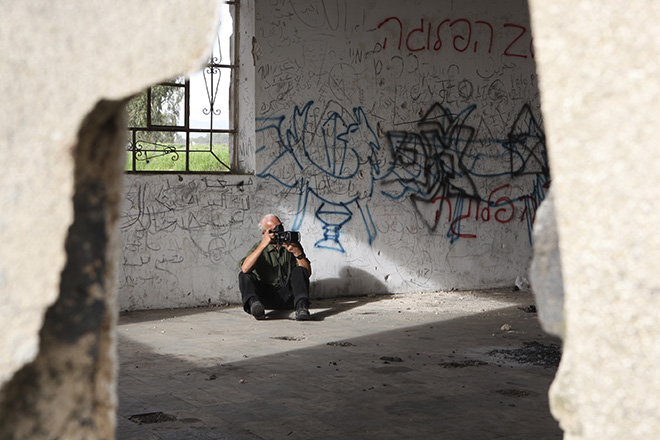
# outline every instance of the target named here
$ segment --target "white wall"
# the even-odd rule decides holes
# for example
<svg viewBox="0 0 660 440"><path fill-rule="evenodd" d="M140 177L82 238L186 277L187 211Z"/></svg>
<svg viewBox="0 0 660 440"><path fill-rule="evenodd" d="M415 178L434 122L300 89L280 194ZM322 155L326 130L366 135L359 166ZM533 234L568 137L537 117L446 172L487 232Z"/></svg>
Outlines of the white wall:
<svg viewBox="0 0 660 440"><path fill-rule="evenodd" d="M122 221L123 269L119 279L121 309L189 306L240 300L236 280L238 262L258 238L257 222L265 212L280 215L286 227L301 231L303 244L313 263L313 296L487 288L513 285L518 275L525 276L531 256L531 231L535 211L545 195L549 179L527 4L523 1L314 1L257 1L254 7L255 43L250 52L242 49L242 60L254 69L254 98L240 101L254 106L241 123L253 127L241 142L241 152L255 157L255 175L198 176L128 176ZM251 91L250 71L240 73L245 91Z"/></svg>

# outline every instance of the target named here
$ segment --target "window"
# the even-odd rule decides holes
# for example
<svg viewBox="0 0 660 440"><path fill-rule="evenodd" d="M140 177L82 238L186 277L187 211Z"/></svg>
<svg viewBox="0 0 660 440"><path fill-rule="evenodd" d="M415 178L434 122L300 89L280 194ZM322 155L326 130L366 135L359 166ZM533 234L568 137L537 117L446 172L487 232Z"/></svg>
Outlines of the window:
<svg viewBox="0 0 660 440"><path fill-rule="evenodd" d="M129 120L126 168L126 172L156 172L223 173L230 172L235 161L237 134L235 119L237 113L235 96L237 72L236 54L237 34L235 17L238 17L238 1L226 1L222 7L221 24L207 65L200 71L188 77L179 77L151 87L133 98L128 105Z"/></svg>

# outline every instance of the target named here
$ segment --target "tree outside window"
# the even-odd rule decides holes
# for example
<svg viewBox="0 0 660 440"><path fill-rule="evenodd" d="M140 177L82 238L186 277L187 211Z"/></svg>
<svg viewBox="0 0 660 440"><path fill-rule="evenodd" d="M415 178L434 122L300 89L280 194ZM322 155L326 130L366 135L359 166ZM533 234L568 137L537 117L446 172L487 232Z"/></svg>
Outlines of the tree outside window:
<svg viewBox="0 0 660 440"><path fill-rule="evenodd" d="M125 170L129 172L225 173L231 171L235 153L236 132L234 120L236 101L233 96L237 67L235 60L236 35L235 22L238 6L238 1L227 1L222 8L221 22L209 61L202 70L188 77L179 77L151 87L133 98L127 105L129 123L127 145L128 151Z"/></svg>

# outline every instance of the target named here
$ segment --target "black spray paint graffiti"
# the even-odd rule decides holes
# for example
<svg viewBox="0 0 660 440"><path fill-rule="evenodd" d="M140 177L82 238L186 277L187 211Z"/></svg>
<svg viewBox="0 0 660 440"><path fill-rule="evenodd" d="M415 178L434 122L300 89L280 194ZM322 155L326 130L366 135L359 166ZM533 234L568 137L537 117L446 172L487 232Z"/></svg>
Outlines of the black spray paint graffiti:
<svg viewBox="0 0 660 440"><path fill-rule="evenodd" d="M530 238L536 208L543 199L550 179L543 131L528 105L524 105L510 128L506 139L477 138L479 129L469 123L476 106L472 105L455 114L449 109L435 103L410 131L393 131L386 133L391 151L381 149L378 139L362 107L355 108L351 119L346 120L337 112L321 112L329 116L319 122L318 113L311 112L312 100L301 109L296 106L291 117L281 116L257 119L257 132L263 132L267 143L256 151L264 157L265 167L256 174L264 178L272 178L288 190L298 193L298 208L293 227L296 231L304 221L310 194L322 202L314 214L323 225L323 237L315 243L316 247L345 252L340 240L341 228L352 219L355 208L360 214L371 244L378 234L368 206L378 182L381 194L396 200L409 198L419 216L423 218L430 232L434 233L447 209L448 235L452 243L461 238L475 238L474 234L461 232L461 223L468 218L484 221L511 222L515 216L515 204L525 204L520 221L526 221ZM503 177L509 181L527 175L534 179L532 190L522 193L507 183L489 191L489 182ZM321 142L323 148L311 148Z"/></svg>
<svg viewBox="0 0 660 440"><path fill-rule="evenodd" d="M464 161L464 156L474 137L475 129L464 123L476 106L470 106L457 115L448 114L441 106L435 104L418 123L419 132L391 131L387 134L393 157L389 174L381 180L384 187L395 186L392 190L383 189L382 193L394 199L400 199L409 193L412 201L429 201L439 196L444 198L455 197L479 198L478 191Z"/></svg>
<svg viewBox="0 0 660 440"><path fill-rule="evenodd" d="M389 171L382 179L382 194L398 201L407 196L418 214L424 219L430 232L434 232L445 217L449 225L446 235L454 242L460 238L476 238L475 234L461 232L461 223L467 219L485 222L492 220L502 223L507 223L517 218L515 204L520 201L524 206L520 220L527 222L529 239L536 209L545 196L550 179L543 129L527 104L523 106L510 128L506 139L476 138L477 129L468 122L476 107L472 105L455 114L438 104L434 104L417 123L414 131L392 131L387 134L393 158ZM501 185L493 190L488 190L484 179L491 180L506 176L514 177L533 175L532 189L524 193L516 193L510 184Z"/></svg>

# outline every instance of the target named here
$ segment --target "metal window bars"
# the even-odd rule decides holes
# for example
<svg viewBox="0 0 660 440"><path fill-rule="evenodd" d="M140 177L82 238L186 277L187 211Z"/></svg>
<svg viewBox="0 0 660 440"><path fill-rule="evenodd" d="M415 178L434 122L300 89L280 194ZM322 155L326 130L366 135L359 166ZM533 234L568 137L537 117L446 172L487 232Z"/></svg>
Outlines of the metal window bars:
<svg viewBox="0 0 660 440"><path fill-rule="evenodd" d="M153 86L134 98L129 105L129 121L127 147L128 155L125 170L131 172L166 173L171 172L199 173L230 173L236 156L237 131L235 119L237 102L235 82L237 77L238 65L235 61L238 45L237 23L238 19L238 1L226 1L223 6L221 21L207 66L190 77L179 77Z"/></svg>

